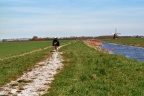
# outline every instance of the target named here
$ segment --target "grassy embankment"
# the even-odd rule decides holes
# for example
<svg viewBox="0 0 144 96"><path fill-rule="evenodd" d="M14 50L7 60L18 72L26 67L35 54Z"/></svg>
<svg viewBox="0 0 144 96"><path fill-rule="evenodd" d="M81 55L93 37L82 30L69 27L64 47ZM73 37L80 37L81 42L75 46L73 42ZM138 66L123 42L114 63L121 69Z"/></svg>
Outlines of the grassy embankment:
<svg viewBox="0 0 144 96"><path fill-rule="evenodd" d="M44 95L47 96L144 96L144 63L139 62L131 59L128 59L123 56L111 54L105 54L101 52L96 51L96 50L85 45L82 41L78 41L78 42L72 44L68 46L63 47L60 51L64 52L63 55L65 61L63 62L65 65L64 69L57 75L55 80L54 81L51 86L52 87L49 91L49 94Z"/></svg>
<svg viewBox="0 0 144 96"><path fill-rule="evenodd" d="M102 39L102 41L113 43L122 44L126 45L135 46L144 47L144 38L119 38L117 39Z"/></svg>
<svg viewBox="0 0 144 96"><path fill-rule="evenodd" d="M50 47L50 48L36 52L23 56L12 58L4 60L0 60L0 86L1 86L12 80L14 80L19 77L19 76L23 74L23 72L30 70L32 67L33 66L38 62L44 59L49 57L50 55L50 51L53 50L53 47ZM23 54L23 53L27 52L41 48L43 49L44 48L48 46L51 46L51 42L53 41L34 41L32 42L11 42L1 43L0 46L0 57L7 57L19 54ZM68 43L68 41L60 41L62 45L66 43Z"/></svg>

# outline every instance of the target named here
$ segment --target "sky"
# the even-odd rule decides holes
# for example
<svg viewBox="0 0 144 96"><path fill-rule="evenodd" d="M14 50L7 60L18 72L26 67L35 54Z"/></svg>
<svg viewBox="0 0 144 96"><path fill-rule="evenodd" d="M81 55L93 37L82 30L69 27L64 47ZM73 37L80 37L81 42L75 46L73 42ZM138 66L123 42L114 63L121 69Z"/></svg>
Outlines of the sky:
<svg viewBox="0 0 144 96"><path fill-rule="evenodd" d="M59 37L82 36L93 36L110 35L114 33L116 28L118 33L122 33L120 35L124 36L126 35L130 36L137 35L144 35L144 0L0 0L0 39L4 39L19 38L32 38L33 36L44 37Z"/></svg>

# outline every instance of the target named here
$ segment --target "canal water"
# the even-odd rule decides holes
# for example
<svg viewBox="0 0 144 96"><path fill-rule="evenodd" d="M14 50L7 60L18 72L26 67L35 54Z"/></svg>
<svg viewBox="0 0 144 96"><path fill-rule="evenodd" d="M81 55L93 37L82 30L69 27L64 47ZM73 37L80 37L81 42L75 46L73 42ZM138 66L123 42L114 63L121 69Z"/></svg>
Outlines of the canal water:
<svg viewBox="0 0 144 96"><path fill-rule="evenodd" d="M118 44L110 43L103 42L102 47L101 45L101 49L105 50L109 50L109 53L112 54L120 54L125 56L125 57L134 59L139 61L144 62L144 48L140 47L130 46L122 45Z"/></svg>

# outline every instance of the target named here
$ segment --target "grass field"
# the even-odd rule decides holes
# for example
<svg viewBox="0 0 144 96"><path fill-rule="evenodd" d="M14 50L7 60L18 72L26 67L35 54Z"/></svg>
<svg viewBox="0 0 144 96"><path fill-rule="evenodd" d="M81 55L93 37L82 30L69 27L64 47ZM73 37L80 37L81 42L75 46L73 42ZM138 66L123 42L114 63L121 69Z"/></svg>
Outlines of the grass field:
<svg viewBox="0 0 144 96"><path fill-rule="evenodd" d="M102 52L96 51L95 49L91 48L86 45L81 41L77 41L77 42L61 48L60 51L63 52L64 66L63 70L57 75L55 80L54 81L51 85L51 89L49 90L49 94L44 95L46 96L144 96L144 63L139 62L131 59L128 59L123 56L111 54L106 54ZM52 47L45 50L40 50L42 51L32 53L21 57L17 57L5 60L1 60L0 63L0 86L4 85L12 80L14 80L20 76L26 71L31 70L36 63L47 58L51 56L50 51L54 48ZM13 42L1 43L0 47L1 53L6 52L8 53L3 56L2 54L0 57L7 57L12 55L19 54L41 48L45 48L47 46L51 46L51 41L41 41L39 42L17 42L13 43ZM65 41L60 41L61 45L66 44L74 41L63 40ZM9 48L13 48L10 52ZM11 52L13 51L16 51L12 53ZM10 55L8 54L10 53L12 54ZM1 47L4 46L6 47Z"/></svg>
<svg viewBox="0 0 144 96"><path fill-rule="evenodd" d="M48 46L52 46L52 41L29 41L25 42L4 42L0 43L0 58L7 57L20 54L32 51L33 50L44 48ZM62 45L66 43L66 42L70 42L67 40L60 40L60 42Z"/></svg>
<svg viewBox="0 0 144 96"><path fill-rule="evenodd" d="M0 62L0 86L1 86L11 81L12 80L14 80L23 74L23 72L30 70L32 67L33 66L34 66L36 62L37 64L37 62L49 57L50 56L50 52L48 52L52 49L48 49L46 50L45 50L38 52L27 55L26 56L13 58L1 61Z"/></svg>
<svg viewBox="0 0 144 96"><path fill-rule="evenodd" d="M45 50L42 50L38 52L36 52L23 56L12 58L4 60L0 60L0 86L1 86L7 83L12 80L16 79L17 78L23 74L23 72L30 70L36 63L47 58L51 55L50 52L52 49L53 51L53 47L51 47ZM26 52L34 50L41 48L43 48L47 46L51 46L52 45L51 42L53 41L34 41L30 42L12 42L0 43L0 57L3 57L8 56L6 57L17 54L23 54L21 53ZM61 45L71 42L72 41L63 40L59 42L61 42ZM12 55L9 55L10 54Z"/></svg>
<svg viewBox="0 0 144 96"><path fill-rule="evenodd" d="M127 45L134 46L144 47L144 38L119 38L117 39L102 39L102 41L114 43L123 44Z"/></svg>
<svg viewBox="0 0 144 96"><path fill-rule="evenodd" d="M123 56L111 54L105 54L101 52L96 51L96 50L85 45L82 41L77 41L79 42L74 43L69 46L67 46L63 47L60 51L64 52L62 57L66 60L63 62L65 66L61 73L59 73L54 81L51 86L52 88L48 91L50 91L49 94L43 95L46 96L144 96L144 63L139 62L134 60L128 59Z"/></svg>
<svg viewBox="0 0 144 96"><path fill-rule="evenodd" d="M20 54L31 51L37 49L43 48L47 46L50 46L51 43L47 41L36 41L38 42L32 41L28 41L30 42L6 42L0 43L0 57L6 57L15 55Z"/></svg>

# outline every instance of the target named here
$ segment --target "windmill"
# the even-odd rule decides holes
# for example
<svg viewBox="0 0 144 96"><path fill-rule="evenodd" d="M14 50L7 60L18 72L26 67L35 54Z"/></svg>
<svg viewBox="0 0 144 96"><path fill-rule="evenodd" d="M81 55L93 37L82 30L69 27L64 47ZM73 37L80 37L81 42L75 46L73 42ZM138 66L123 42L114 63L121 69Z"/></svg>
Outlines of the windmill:
<svg viewBox="0 0 144 96"><path fill-rule="evenodd" d="M113 34L113 39L117 39L119 37L117 36L121 34L122 33L118 33L116 27L115 29L115 33L110 33Z"/></svg>

